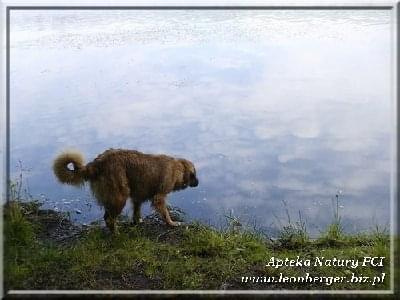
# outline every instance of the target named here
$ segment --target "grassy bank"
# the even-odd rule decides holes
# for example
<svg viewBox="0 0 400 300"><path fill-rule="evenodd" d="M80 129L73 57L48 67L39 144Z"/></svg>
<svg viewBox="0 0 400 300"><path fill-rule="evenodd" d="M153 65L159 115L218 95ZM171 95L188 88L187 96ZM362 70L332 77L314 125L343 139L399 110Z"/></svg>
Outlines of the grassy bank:
<svg viewBox="0 0 400 300"><path fill-rule="evenodd" d="M102 226L78 227L72 224L61 214L47 210L41 210L39 204L12 202L4 208L4 251L5 255L4 270L5 289L193 289L363 289L390 289L390 249L389 234L377 231L366 234L346 235L340 229L340 224L334 222L319 239L311 240L303 229L292 226L283 228L279 239L273 241L257 234L229 228L223 232L195 223L175 228L166 227L153 216L146 218L142 224L133 227L125 220L119 221L120 234L111 236ZM382 266L362 265L365 257L384 257ZM303 266L289 266L292 258L296 264L302 260ZM348 260L347 266L336 266L343 260ZM287 259L286 265L280 266L281 262L276 259ZM358 267L351 266L350 260L358 262Z"/></svg>

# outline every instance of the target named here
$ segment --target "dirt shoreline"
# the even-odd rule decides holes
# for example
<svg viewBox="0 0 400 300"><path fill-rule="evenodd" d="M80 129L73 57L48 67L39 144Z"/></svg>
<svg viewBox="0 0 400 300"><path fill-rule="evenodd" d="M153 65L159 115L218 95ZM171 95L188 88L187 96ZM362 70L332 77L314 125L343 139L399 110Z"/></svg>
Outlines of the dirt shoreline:
<svg viewBox="0 0 400 300"><path fill-rule="evenodd" d="M49 209L41 209L39 203L36 208L30 203L25 203L21 202L20 204L28 221L38 225L38 238L44 242L50 242L60 246L67 246L82 237L90 230L96 228L100 228L105 235L112 235L105 226L103 220L96 220L87 225L78 223L71 221L65 213ZM142 223L135 225L144 230L149 238L154 238L158 241L172 241L179 237L179 232L183 228L191 225L183 223L182 227L174 228L166 225L160 217L154 212L149 215L145 216ZM185 222L185 213L177 207L169 207L172 218L179 221ZM118 219L118 226L119 230L126 230L133 226L128 217L121 215Z"/></svg>

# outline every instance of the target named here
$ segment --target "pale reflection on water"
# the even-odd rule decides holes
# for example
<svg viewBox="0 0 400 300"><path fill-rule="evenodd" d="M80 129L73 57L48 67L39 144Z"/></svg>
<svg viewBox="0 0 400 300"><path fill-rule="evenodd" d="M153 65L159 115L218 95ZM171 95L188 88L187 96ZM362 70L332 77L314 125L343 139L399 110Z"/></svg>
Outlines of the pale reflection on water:
<svg viewBox="0 0 400 300"><path fill-rule="evenodd" d="M28 175L30 192L44 201L46 206L72 212L73 218L81 222L89 222L103 216L87 188L79 189L58 184L51 171L52 160L58 152L67 148L81 149L89 161L109 147L137 149L144 152L168 154L188 158L197 165L200 187L169 195L169 202L184 209L188 217L218 225L227 213L237 216L244 222L271 231L287 221L283 200L287 203L293 222L300 210L310 232L320 232L332 219L331 200L339 190L344 191L340 198L343 224L348 231L367 229L375 224L388 225L390 212L390 180L393 112L390 94L390 11L334 11L267 11L213 11L207 10L173 11L39 11L11 11L11 176L16 177L18 160L31 169Z"/></svg>

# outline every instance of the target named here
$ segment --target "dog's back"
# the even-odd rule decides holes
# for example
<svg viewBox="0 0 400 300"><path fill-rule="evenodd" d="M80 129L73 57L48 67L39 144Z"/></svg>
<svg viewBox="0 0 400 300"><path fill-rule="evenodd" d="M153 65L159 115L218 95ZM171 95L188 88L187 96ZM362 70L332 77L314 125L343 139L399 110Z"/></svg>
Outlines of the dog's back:
<svg viewBox="0 0 400 300"><path fill-rule="evenodd" d="M175 159L169 156L161 155L145 154L135 150L130 150L110 149L99 155L97 158L87 165L87 168L92 170L93 176L90 180L91 184L96 184L97 181L104 183L104 181L111 181L113 188L120 189L122 183L126 182L129 188L129 195L136 201L144 201L151 198L158 193L168 193L173 189L174 185L173 179L175 178L174 173L173 163Z"/></svg>

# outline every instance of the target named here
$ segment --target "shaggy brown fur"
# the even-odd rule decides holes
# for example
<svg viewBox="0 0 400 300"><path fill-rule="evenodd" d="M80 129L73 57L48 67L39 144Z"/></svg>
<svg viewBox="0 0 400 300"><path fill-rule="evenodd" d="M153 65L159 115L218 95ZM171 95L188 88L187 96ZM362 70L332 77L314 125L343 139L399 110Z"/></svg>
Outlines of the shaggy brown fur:
<svg viewBox="0 0 400 300"><path fill-rule="evenodd" d="M115 231L115 221L125 205L127 198L130 197L133 203L133 223L141 223L141 204L147 200L151 200L152 204L170 226L176 226L180 223L172 221L166 205L166 195L171 192L184 189L188 186L195 187L199 184L193 163L185 159L179 159L164 155L158 155L146 154L133 150L109 149L84 166L83 156L77 151L68 151L61 154L54 160L53 171L60 182L77 186L83 185L85 181L89 181L92 192L99 202L105 209L104 218L107 226L111 231Z"/></svg>

